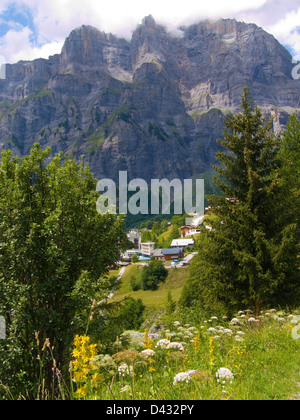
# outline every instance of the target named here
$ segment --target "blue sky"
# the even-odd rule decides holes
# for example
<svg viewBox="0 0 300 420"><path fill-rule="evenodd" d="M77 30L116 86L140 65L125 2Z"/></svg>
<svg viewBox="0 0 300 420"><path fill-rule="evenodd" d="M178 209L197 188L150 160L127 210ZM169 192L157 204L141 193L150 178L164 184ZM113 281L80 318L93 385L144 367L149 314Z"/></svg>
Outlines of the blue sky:
<svg viewBox="0 0 300 420"><path fill-rule="evenodd" d="M274 35L281 43L289 49L294 57L300 58L300 0L211 0L207 1L195 0L108 0L0 0L0 64L4 62L12 63L22 59L29 60L41 57L46 58L50 55L60 52L65 39L73 29L84 24L90 24L104 31L129 38L132 32L146 15L152 14L158 23L166 24L170 31L176 34L177 27L181 25L194 23L203 19L234 18L247 22L255 23Z"/></svg>

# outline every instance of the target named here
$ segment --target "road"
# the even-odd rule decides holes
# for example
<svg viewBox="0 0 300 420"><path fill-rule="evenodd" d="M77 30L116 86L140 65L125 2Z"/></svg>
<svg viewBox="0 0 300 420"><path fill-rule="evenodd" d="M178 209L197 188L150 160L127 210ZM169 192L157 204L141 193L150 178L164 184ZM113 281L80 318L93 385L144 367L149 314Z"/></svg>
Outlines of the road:
<svg viewBox="0 0 300 420"><path fill-rule="evenodd" d="M113 298L114 294L115 294L115 290L112 290L108 297L102 300L102 301L97 304L99 306L105 303L110 299ZM118 280L119 282L122 277L126 269L126 267L123 267L120 271L117 278L117 282Z"/></svg>
<svg viewBox="0 0 300 420"><path fill-rule="evenodd" d="M186 264L190 263L190 262L194 257L194 256L198 254L198 252L194 252L190 254L189 254L185 257L184 258L178 265L177 263L177 269L179 266L179 268L184 266Z"/></svg>

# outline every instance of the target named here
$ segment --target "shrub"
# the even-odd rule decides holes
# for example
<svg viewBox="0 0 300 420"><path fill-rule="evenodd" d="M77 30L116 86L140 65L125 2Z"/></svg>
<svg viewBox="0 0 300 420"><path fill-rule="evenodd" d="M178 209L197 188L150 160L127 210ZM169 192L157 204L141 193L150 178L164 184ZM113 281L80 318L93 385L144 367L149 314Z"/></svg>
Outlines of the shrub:
<svg viewBox="0 0 300 420"><path fill-rule="evenodd" d="M142 272L141 279L141 283L143 290L157 290L159 283L164 282L166 279L168 275L168 271L167 270L164 266L163 262L161 261L152 260L149 264L149 265L144 267Z"/></svg>

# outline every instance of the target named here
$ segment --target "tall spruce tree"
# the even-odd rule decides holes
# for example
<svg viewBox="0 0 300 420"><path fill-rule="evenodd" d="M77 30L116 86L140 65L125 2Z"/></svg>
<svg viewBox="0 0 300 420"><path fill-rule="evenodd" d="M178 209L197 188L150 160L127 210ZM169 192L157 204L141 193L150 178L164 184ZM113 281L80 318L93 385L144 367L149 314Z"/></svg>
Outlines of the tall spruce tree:
<svg viewBox="0 0 300 420"><path fill-rule="evenodd" d="M225 122L224 139L218 141L227 150L216 155L222 166L215 166L216 174L215 181L223 193L222 197L213 196L209 198L215 217L211 223L212 231L203 229L205 237L201 243L198 256L194 261L191 278L183 291L182 302L188 305L200 302L206 308L224 310L228 312L239 309L252 308L257 315L263 306L294 303L299 295L299 271L297 265L298 244L295 213L285 216L285 208L290 205L283 197L291 197L286 192L286 186L280 180L280 163L279 154L281 138L272 132L272 119L263 118L260 110L254 106L247 88L245 88L241 106L241 112L235 115L230 114Z"/></svg>

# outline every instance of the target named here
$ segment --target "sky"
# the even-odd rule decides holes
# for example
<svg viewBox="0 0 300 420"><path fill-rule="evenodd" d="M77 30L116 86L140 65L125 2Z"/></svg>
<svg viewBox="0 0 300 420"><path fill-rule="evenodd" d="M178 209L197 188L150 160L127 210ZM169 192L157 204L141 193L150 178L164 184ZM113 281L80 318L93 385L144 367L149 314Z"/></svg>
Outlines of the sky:
<svg viewBox="0 0 300 420"><path fill-rule="evenodd" d="M133 31L145 16L152 15L157 22L166 25L170 31L176 35L179 26L193 24L205 19L232 18L249 23L255 23L273 35L291 52L296 61L300 59L300 0L185 0L55 0L0 0L0 64L7 63L14 63L20 60L32 60L38 58L45 58L60 52L66 38L73 29L84 24L92 25L101 30L107 32L130 39Z"/></svg>

